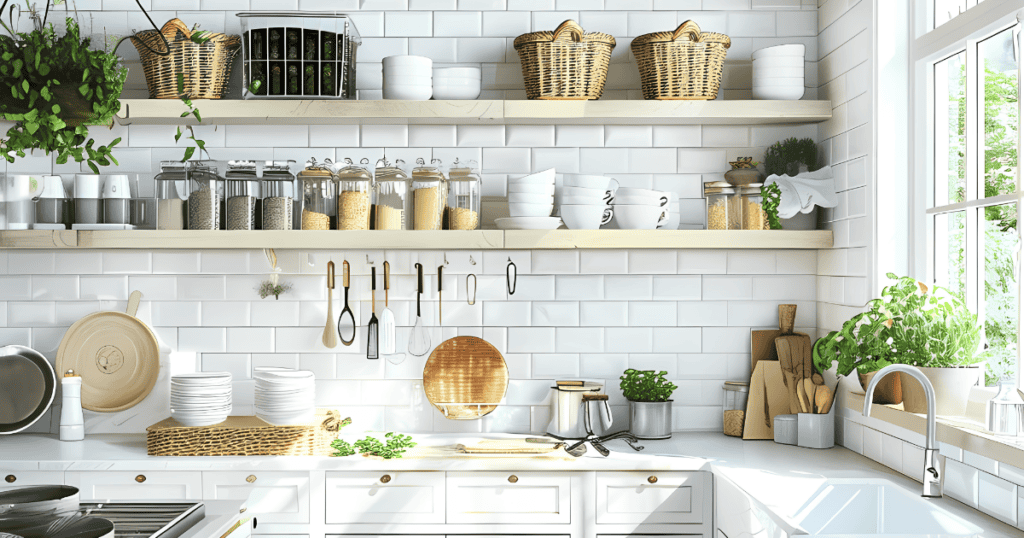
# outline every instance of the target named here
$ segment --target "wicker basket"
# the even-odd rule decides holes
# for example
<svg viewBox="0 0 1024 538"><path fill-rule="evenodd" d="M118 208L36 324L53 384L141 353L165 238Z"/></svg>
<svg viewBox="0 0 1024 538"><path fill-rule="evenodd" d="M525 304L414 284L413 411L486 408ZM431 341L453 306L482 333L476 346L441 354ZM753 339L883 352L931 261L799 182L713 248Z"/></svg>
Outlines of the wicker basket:
<svg viewBox="0 0 1024 538"><path fill-rule="evenodd" d="M193 99L220 99L225 95L233 60L241 48L241 37L215 33L204 34L208 41L196 43L191 40L193 32L179 19L175 18L167 22L160 31L150 30L140 32L131 38L140 55L148 86L150 98L169 99L178 99L181 95L178 88L178 75L183 74L184 94ZM170 47L170 54L165 56L157 53L166 50L161 34L165 37Z"/></svg>
<svg viewBox="0 0 1024 538"><path fill-rule="evenodd" d="M154 456L327 456L332 454L331 442L337 438L340 429L352 421L348 418L342 419L336 410L318 409L314 417L308 424L277 426L270 424L255 416L231 416L220 424L198 427L183 426L174 419L169 418L147 428L147 455Z"/></svg>
<svg viewBox="0 0 1024 538"><path fill-rule="evenodd" d="M731 40L727 35L702 31L694 21L688 20L672 32L657 32L637 37L632 43L631 48L636 58L641 78L644 98L662 100L709 100L716 99L721 82L723 65Z"/></svg>
<svg viewBox="0 0 1024 538"><path fill-rule="evenodd" d="M585 33L575 21L566 20L553 32L545 31L519 35L514 42L514 46L520 56L527 95L528 99L573 100L599 99L602 95L607 76L611 53L616 43L611 35L600 33Z"/></svg>

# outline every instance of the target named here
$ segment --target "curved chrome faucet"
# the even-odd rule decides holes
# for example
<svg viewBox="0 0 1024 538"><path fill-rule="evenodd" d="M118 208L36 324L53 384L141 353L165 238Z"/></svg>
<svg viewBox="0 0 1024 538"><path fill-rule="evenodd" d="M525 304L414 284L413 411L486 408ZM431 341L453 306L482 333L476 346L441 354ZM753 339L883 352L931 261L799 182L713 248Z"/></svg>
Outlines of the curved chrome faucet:
<svg viewBox="0 0 1024 538"><path fill-rule="evenodd" d="M909 374L920 382L924 389L927 401L927 414L926 443L923 478L923 497L942 497L942 487L940 467L938 463L938 450L936 440L936 399L933 386L920 370L906 365L890 365L875 373L865 392L863 415L869 418L873 392L877 384L888 374L894 372L900 372Z"/></svg>

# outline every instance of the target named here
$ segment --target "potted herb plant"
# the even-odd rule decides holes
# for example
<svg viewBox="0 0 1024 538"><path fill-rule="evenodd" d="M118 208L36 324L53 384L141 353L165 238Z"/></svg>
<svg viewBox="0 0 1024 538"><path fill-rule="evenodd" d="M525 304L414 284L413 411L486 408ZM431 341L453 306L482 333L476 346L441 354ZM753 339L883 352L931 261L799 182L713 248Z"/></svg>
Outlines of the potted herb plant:
<svg viewBox="0 0 1024 538"><path fill-rule="evenodd" d="M790 138L768 146L763 163L766 175L761 191L764 202L764 208L770 229L813 230L817 225L817 207L835 207L838 201L830 167L820 165L816 142L809 138L800 139Z"/></svg>
<svg viewBox="0 0 1024 538"><path fill-rule="evenodd" d="M671 395L679 387L665 379L666 371L657 372L652 370L642 371L628 368L620 379L620 387L624 396L629 402L629 431L639 439L667 439L671 437L672 427L672 404Z"/></svg>
<svg viewBox="0 0 1024 538"><path fill-rule="evenodd" d="M970 389L982 379L983 370L978 363L983 362L981 327L975 314L971 313L958 296L941 287L930 287L909 277L899 277L889 272L888 277L896 282L882 289L881 297L868 302L868 309L845 322L839 331L833 331L816 342L813 349L815 367L824 372L837 363L837 374L844 377L856 370L861 376L861 385L866 385L872 373L891 364L903 364L918 367L931 382L936 392L938 414L961 415L965 412ZM923 389L916 380L901 376L899 384L905 411L917 413L927 412Z"/></svg>

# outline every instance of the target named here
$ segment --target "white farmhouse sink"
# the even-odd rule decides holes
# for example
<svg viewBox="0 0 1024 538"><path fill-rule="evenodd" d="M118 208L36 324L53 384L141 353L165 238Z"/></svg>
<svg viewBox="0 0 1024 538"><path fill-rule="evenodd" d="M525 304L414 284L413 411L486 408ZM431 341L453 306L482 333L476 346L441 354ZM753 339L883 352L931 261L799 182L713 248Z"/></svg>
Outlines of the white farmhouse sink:
<svg viewBox="0 0 1024 538"><path fill-rule="evenodd" d="M810 535L840 537L873 536L927 537L932 538L947 537L951 538L982 536L983 529L937 506L931 501L915 495L884 479L829 479L793 513L786 515Z"/></svg>

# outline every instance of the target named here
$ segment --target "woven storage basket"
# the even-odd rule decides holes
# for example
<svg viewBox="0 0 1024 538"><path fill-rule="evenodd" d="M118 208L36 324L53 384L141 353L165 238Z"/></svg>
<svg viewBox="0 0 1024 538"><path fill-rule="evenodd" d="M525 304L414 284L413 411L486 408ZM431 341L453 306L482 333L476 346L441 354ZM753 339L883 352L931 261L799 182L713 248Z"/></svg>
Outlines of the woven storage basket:
<svg viewBox="0 0 1024 538"><path fill-rule="evenodd" d="M631 49L636 58L641 78L644 99L673 100L709 100L716 99L721 82L723 65L731 41L729 37L720 33L702 32L695 22L688 20L672 32L661 32L646 34L637 38L632 42Z"/></svg>
<svg viewBox="0 0 1024 538"><path fill-rule="evenodd" d="M333 452L329 444L336 438L341 427L350 423L351 419L342 419L336 410L318 409L313 419L305 425L274 426L255 416L233 416L221 423L209 426L185 427L171 417L147 428L147 453L151 456L261 456L270 455L293 456L330 456Z"/></svg>
<svg viewBox="0 0 1024 538"><path fill-rule="evenodd" d="M607 77L611 53L616 43L611 35L600 33L585 33L575 21L566 20L554 32L546 31L519 35L514 42L514 46L520 56L527 95L529 99L574 100L597 99L601 97Z"/></svg>
<svg viewBox="0 0 1024 538"><path fill-rule="evenodd" d="M509 379L507 366L499 351L483 339L469 336L462 336L446 340L433 351L425 365L423 373L423 387L428 400L450 420L468 420L477 419L493 411L498 406L481 404L496 404L504 398Z"/></svg>
<svg viewBox="0 0 1024 538"><path fill-rule="evenodd" d="M191 39L193 32L179 19L175 18L167 22L160 31L149 30L138 33L130 39L139 52L147 82L150 98L169 99L178 99L181 95L178 88L178 75L183 74L184 94L193 99L220 99L225 95L234 57L241 49L241 37L216 33L203 34L209 40L202 43L194 43ZM170 47L170 54L165 56L156 53L166 50L161 34L165 37Z"/></svg>

